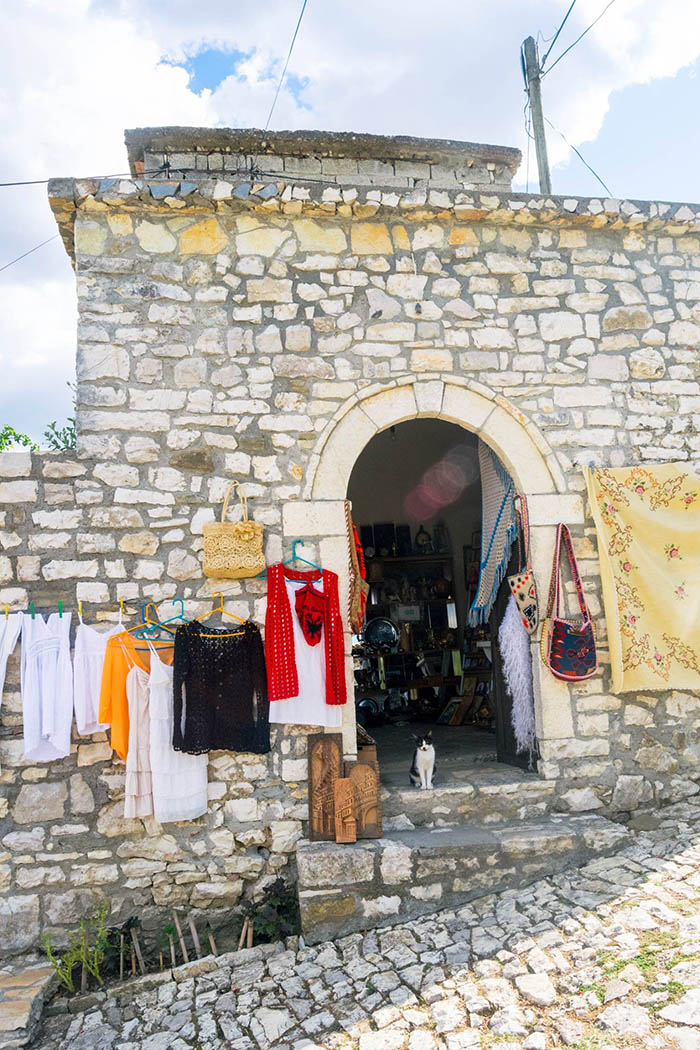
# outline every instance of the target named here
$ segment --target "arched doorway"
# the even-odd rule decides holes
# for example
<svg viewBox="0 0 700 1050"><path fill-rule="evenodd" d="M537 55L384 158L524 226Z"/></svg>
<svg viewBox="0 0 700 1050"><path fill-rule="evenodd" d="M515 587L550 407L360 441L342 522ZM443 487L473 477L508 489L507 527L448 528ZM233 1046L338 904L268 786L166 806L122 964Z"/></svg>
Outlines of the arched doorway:
<svg viewBox="0 0 700 1050"><path fill-rule="evenodd" d="M494 760L527 767L531 756L518 753L512 726L512 703L503 679L496 638L509 595L506 581L498 584L509 558L510 540L490 566L500 562L501 574L496 573L487 609L478 619L469 613L477 601L481 555L482 489L493 478L499 486L507 475L498 462L498 473L480 478L479 438L474 433L437 417L404 421L376 434L362 450L352 470L347 493L366 557L369 585L366 631L353 638L356 716L377 742L382 780L388 786L405 786L416 739L429 735L437 754L436 784L459 784L464 777ZM482 445L481 455L492 456Z"/></svg>
<svg viewBox="0 0 700 1050"><path fill-rule="evenodd" d="M317 544L317 553L324 565L340 575L341 608L347 607L348 556L344 503L354 465L367 444L377 434L407 420L429 418L444 420L480 436L494 451L529 502L533 564L538 580L548 580L556 523L563 520L575 525L585 521L581 493L569 490L561 464L537 428L505 399L476 382L430 374L418 378L410 376L359 391L344 402L319 438L307 465L303 499L284 504L282 517L283 535L287 541L300 535ZM533 659L537 735L543 760L539 766L540 775L556 777L556 755L574 738L572 697L568 686L549 675L543 676L538 660ZM347 703L343 715L344 751L349 757L356 752L355 704ZM354 690L350 630L346 634L346 672L349 696Z"/></svg>

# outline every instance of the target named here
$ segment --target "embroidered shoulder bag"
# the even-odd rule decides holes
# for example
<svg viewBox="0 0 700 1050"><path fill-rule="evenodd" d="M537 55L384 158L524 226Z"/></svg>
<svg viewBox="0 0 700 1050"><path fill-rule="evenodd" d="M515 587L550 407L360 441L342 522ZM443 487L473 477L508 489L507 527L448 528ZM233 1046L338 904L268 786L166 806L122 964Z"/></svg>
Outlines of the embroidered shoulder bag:
<svg viewBox="0 0 700 1050"><path fill-rule="evenodd" d="M249 520L247 500L239 482L233 480L227 489L219 522L210 522L203 525L204 555L203 572L206 577L234 579L253 577L266 568L262 546L263 536L263 524ZM242 520L237 522L225 521L231 495L236 488L243 509Z"/></svg>
<svg viewBox="0 0 700 1050"><path fill-rule="evenodd" d="M568 681L580 681L590 677L594 674L598 667L595 630L586 602L569 529L561 522L558 527L548 600L547 617L543 624L541 647L543 661L557 678ZM561 565L561 554L562 538L576 590L582 620L565 619L560 616Z"/></svg>
<svg viewBox="0 0 700 1050"><path fill-rule="evenodd" d="M539 621L539 614L535 579L530 560L529 529L529 524L526 497L520 494L517 498L520 503L520 511L516 510L517 524L518 561L519 571L513 575L507 577L508 583L516 603L519 615L528 634L533 635L536 631Z"/></svg>

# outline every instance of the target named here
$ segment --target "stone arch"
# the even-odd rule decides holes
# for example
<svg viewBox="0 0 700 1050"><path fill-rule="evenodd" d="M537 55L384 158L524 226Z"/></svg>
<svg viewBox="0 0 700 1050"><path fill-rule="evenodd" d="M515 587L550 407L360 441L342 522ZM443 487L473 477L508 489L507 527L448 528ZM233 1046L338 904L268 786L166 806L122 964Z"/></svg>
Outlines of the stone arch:
<svg viewBox="0 0 700 1050"><path fill-rule="evenodd" d="M344 507L351 471L362 450L376 434L406 420L432 417L455 423L478 435L493 449L529 502L532 562L540 589L540 601L545 600L556 524L560 521L578 525L585 520L581 494L571 490L556 456L539 430L511 402L480 384L450 376L424 375L412 376L365 388L354 395L340 407L321 435L309 460L304 498L283 505L283 532L286 539L301 536L317 541L322 564L339 574L341 609L347 610L348 576L348 552ZM537 643L533 643L533 665L538 739L543 756L556 750L556 742L574 737L572 699L568 686L550 675L541 674ZM354 687L349 629L346 647L346 675L349 701L343 714L344 751L349 755L355 751L355 713L352 699Z"/></svg>
<svg viewBox="0 0 700 1050"><path fill-rule="evenodd" d="M340 491L346 492L351 471L360 453L376 433L406 420L427 417L444 419L477 434L490 445L510 472L519 488L530 494L555 496L566 491L566 481L551 449L538 430L505 398L496 396L484 387L453 379L409 377L388 385L370 387L348 400L335 415L321 436L312 456L305 496L317 499L337 499Z"/></svg>

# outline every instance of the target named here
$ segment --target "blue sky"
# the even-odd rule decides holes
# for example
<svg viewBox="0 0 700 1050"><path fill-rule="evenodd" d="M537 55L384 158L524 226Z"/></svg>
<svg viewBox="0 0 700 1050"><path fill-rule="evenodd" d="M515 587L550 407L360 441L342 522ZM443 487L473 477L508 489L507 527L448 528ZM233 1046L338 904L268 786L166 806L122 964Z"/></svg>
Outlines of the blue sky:
<svg viewBox="0 0 700 1050"><path fill-rule="evenodd" d="M164 125L263 127L300 9L300 0L198 0L65 0L32 0L31 4L0 5L0 157L0 181L124 172L123 128ZM526 147L519 48L527 34L551 37L569 4L564 0L363 0L310 0L271 126L445 137ZM699 201L700 142L696 131L700 100L700 5L681 0L617 0L599 23L543 81L544 110L607 183L615 197ZM54 241L0 275L0 419L41 438L46 422L68 416L75 355L75 279L60 241ZM0 190L0 266L56 232L43 185ZM547 128L554 193L600 196L605 192L554 131ZM548 65L600 14L606 0L578 0ZM535 158L531 150L530 190L536 189ZM514 187L525 189L525 160Z"/></svg>

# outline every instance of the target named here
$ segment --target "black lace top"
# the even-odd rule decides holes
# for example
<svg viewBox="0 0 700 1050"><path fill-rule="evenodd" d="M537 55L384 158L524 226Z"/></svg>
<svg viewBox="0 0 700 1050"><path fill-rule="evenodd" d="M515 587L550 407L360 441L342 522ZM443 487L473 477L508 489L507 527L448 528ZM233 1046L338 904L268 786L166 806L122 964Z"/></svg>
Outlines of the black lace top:
<svg viewBox="0 0 700 1050"><path fill-rule="evenodd" d="M264 652L259 628L250 621L240 626L212 627L196 620L177 627L174 650L174 725L173 746L175 750L195 754L221 749L242 752L266 753L270 750L269 735L269 719Z"/></svg>

